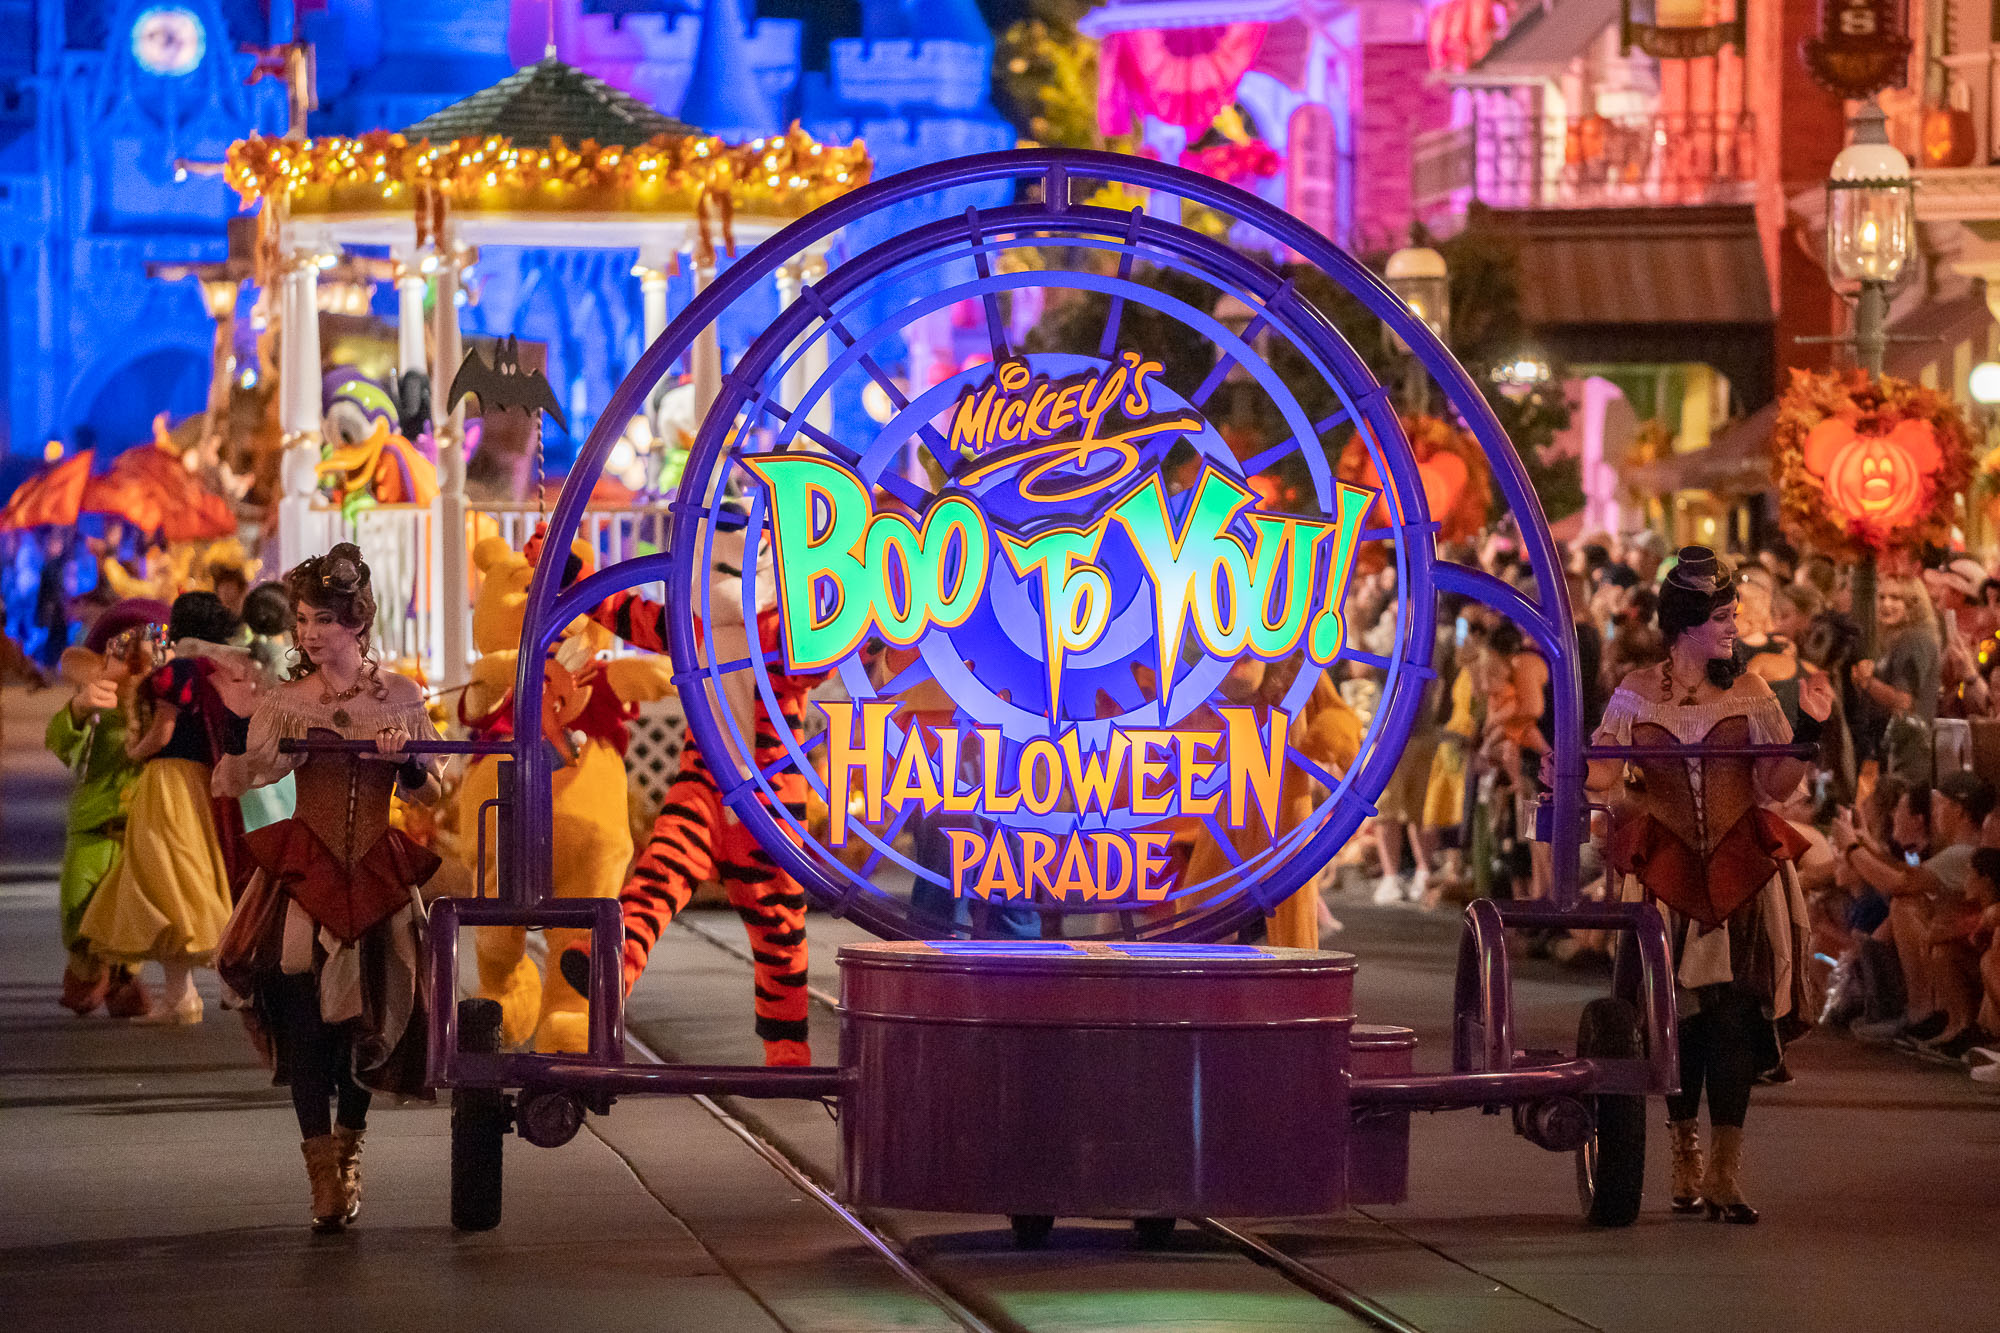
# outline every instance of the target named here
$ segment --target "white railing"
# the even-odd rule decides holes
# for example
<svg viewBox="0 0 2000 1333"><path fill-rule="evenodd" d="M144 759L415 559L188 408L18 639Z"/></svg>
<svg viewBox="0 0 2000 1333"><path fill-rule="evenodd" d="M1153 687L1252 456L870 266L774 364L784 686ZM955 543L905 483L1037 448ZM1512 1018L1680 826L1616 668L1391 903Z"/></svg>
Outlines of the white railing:
<svg viewBox="0 0 2000 1333"><path fill-rule="evenodd" d="M362 511L351 521L337 509L314 506L308 520L318 531L310 533L306 550L323 551L339 541L351 541L360 548L369 568L376 599L375 640L383 659L419 661L429 679L440 680L443 655L442 525L437 505L387 504Z"/></svg>
<svg viewBox="0 0 2000 1333"><path fill-rule="evenodd" d="M664 501L655 504L626 508L587 507L580 522L576 539L585 543L592 552L597 569L665 546L669 511ZM512 503L504 504L480 503L471 506L473 512L496 521L499 533L516 550L521 549L553 508ZM653 595L659 595L658 585L648 585L654 589Z"/></svg>
<svg viewBox="0 0 2000 1333"><path fill-rule="evenodd" d="M1475 199L1492 207L1553 209L1746 202L1755 167L1755 124L1751 116L1649 115L1615 117L1538 118L1486 110L1474 123L1420 135L1415 142L1412 175L1416 206L1423 209Z"/></svg>
<svg viewBox="0 0 2000 1333"><path fill-rule="evenodd" d="M377 601L375 640L383 658L420 661L429 679L443 680L443 627L446 608L441 541L445 531L437 504L427 505L384 505L362 511L350 522L339 510L316 505L308 511L304 550L323 551L340 541L354 541L369 564ZM667 505L659 503L633 508L591 508L584 511L577 538L588 544L598 568L665 546ZM476 503L468 508L467 551L485 536L497 534L519 551L548 516L547 508L513 503ZM477 591L479 573L467 560L471 584L461 593L460 614L467 614ZM641 586L648 597L664 597L664 585L657 582Z"/></svg>

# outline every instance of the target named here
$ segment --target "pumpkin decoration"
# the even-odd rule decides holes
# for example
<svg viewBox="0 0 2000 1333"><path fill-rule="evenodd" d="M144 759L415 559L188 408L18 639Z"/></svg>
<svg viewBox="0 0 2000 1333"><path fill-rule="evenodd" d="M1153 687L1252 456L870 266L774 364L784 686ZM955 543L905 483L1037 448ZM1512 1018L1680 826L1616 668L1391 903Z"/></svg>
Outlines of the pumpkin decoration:
<svg viewBox="0 0 2000 1333"><path fill-rule="evenodd" d="M1973 464L1970 432L1954 404L1939 392L1893 378L1873 380L1860 370L1825 376L1795 369L1773 433L1774 474L1781 491L1784 525L1793 539L1828 553L1849 555L1946 543L1956 501L1969 482Z"/></svg>
<svg viewBox="0 0 2000 1333"><path fill-rule="evenodd" d="M1971 111L1953 106L1928 108L1923 114L1920 137L1922 165L1926 168L1959 168L1969 165L1974 159L1977 149L1975 124Z"/></svg>
<svg viewBox="0 0 2000 1333"><path fill-rule="evenodd" d="M1471 540L1485 527L1491 505L1491 482L1483 452L1468 431L1433 415L1402 416L1401 425L1411 444L1430 517L1439 524L1438 541L1447 543ZM1337 471L1341 479L1373 489L1384 488L1361 436L1355 435L1343 447ZM1392 522L1385 497L1376 501L1368 520L1370 526L1385 526Z"/></svg>

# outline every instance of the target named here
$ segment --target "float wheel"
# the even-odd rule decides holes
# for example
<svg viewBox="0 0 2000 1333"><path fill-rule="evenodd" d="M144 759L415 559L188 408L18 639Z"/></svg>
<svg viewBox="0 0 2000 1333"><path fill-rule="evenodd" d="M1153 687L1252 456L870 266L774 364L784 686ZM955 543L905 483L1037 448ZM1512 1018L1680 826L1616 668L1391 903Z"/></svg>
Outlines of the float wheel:
<svg viewBox="0 0 2000 1333"><path fill-rule="evenodd" d="M490 1088L462 1087L453 1089L452 1100L450 1189L452 1226L459 1231L485 1231L498 1226L502 1214L504 1141L512 1122L511 1100L504 1091ZM498 1051L501 1015L499 1003L488 999L470 998L459 1002L458 1020L461 1048L477 1054Z"/></svg>
<svg viewBox="0 0 2000 1333"><path fill-rule="evenodd" d="M1604 1094L1586 1096L1583 1100L1594 1114L1591 1133L1575 1156L1579 1199L1587 1221L1594 1226L1617 1227L1632 1225L1640 1210L1644 1187L1646 1098L1638 1094ZM1643 1056L1643 1041L1636 1011L1624 1000L1607 997L1592 1001L1585 1009L1579 1023L1577 1054L1580 1058L1633 1059Z"/></svg>

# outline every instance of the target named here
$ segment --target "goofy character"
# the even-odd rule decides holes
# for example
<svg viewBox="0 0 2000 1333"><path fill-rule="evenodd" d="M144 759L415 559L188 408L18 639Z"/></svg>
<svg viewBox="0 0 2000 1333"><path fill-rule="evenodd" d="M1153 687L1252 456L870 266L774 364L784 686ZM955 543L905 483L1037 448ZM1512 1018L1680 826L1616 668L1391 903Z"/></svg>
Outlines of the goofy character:
<svg viewBox="0 0 2000 1333"><path fill-rule="evenodd" d="M800 885L776 865L754 836L724 805L720 790L698 746L687 749L647 842L620 892L624 931L621 966L628 995L665 927L687 906L700 883L719 880L745 926L754 960L755 1028L770 1066L809 1064L805 895ZM789 764L781 733L756 695L751 670L725 675L720 691L734 718L754 718L753 762L761 772L779 771L770 781L777 800L795 822L806 819L809 788L805 776ZM738 661L749 657L749 630L742 618L741 532L717 535L711 568L713 621L705 627L719 661ZM589 615L635 647L667 652L666 607L629 590L609 597ZM799 733L808 693L825 675L774 675L770 678L784 730ZM756 608L756 636L762 653L773 653L780 633L775 597ZM586 946L571 946L559 958L562 975L580 991L587 991L589 961ZM758 588L772 590L769 542L764 543Z"/></svg>

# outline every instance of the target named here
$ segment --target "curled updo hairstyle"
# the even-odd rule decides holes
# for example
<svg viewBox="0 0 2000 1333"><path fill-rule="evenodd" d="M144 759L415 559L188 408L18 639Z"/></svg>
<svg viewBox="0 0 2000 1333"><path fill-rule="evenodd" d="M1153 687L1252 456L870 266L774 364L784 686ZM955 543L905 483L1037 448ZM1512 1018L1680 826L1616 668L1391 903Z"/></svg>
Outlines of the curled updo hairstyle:
<svg viewBox="0 0 2000 1333"><path fill-rule="evenodd" d="M1716 611L1733 604L1737 595L1731 575L1724 561L1708 548L1688 545L1680 549L1676 564L1660 589L1656 620L1665 645L1669 651L1680 636L1708 621ZM1709 681L1718 688L1729 689L1743 668L1732 658L1710 659L1706 668Z"/></svg>
<svg viewBox="0 0 2000 1333"><path fill-rule="evenodd" d="M308 557L286 574L284 582L293 604L332 611L340 625L360 633L364 657L372 664L372 656L368 650L368 634L377 610L368 567L355 544L342 542L322 556ZM318 668L302 650L293 673L295 678L313 673Z"/></svg>

